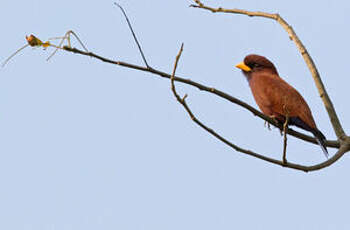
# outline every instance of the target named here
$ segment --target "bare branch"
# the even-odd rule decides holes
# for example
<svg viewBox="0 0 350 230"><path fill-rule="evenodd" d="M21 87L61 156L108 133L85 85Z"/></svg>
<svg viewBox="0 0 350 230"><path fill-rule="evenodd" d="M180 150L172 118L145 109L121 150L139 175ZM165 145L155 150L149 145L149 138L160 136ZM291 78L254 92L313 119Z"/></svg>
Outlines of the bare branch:
<svg viewBox="0 0 350 230"><path fill-rule="evenodd" d="M249 16L254 16L267 18L272 19L278 22L288 34L291 40L293 40L309 69L313 78L318 91L321 98L327 111L334 130L338 138L341 142L346 139L346 135L339 120L332 102L325 88L318 71L311 57L303 44L300 40L291 26L278 14L274 14L262 12L256 12L238 9L232 9L214 8L206 6L199 0L193 0L197 5L191 5L191 7L199 8L203 9L208 10L214 13L219 12L224 13L241 14Z"/></svg>

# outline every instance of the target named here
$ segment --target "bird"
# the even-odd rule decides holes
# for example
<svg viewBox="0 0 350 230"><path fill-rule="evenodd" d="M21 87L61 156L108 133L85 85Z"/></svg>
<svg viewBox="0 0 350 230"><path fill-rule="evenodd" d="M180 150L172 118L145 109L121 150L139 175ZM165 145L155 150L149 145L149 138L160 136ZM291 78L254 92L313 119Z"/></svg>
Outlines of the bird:
<svg viewBox="0 0 350 230"><path fill-rule="evenodd" d="M279 76L277 69L272 62L265 57L255 54L250 54L245 57L243 62L238 63L235 67L241 69L249 84L252 93L256 103L262 112L264 114L276 120L281 124L285 123L286 119L288 119L288 125L293 125L312 133L316 139L326 157L328 158L328 153L325 142L326 139L322 132L318 129L314 120L311 110L306 102L299 92Z"/></svg>

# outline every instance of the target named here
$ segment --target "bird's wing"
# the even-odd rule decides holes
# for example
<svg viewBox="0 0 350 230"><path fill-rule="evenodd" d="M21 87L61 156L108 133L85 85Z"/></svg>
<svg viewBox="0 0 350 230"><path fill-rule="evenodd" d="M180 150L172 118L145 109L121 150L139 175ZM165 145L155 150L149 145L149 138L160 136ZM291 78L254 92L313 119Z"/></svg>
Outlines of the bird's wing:
<svg viewBox="0 0 350 230"><path fill-rule="evenodd" d="M267 74L262 73L258 75L260 76L255 76L250 83L251 88L255 99L258 105L263 112L268 111L270 116L273 115L281 115L285 116L288 114L289 117L298 117L310 126L310 127L315 128L316 126L309 107L301 95L290 85L277 75Z"/></svg>

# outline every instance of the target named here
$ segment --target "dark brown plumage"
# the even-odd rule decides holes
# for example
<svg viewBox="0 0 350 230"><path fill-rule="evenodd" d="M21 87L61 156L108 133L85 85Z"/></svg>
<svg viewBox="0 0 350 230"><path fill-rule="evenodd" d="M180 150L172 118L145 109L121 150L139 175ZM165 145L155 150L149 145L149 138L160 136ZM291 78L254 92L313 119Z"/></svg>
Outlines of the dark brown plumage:
<svg viewBox="0 0 350 230"><path fill-rule="evenodd" d="M264 114L274 118L284 124L287 114L289 118L289 125L294 125L305 130L310 131L314 135L327 158L328 156L328 152L325 143L325 136L318 130L309 107L299 92L286 82L279 76L276 68L268 59L262 56L252 54L245 57L244 61L235 66L241 69L248 81L256 103Z"/></svg>

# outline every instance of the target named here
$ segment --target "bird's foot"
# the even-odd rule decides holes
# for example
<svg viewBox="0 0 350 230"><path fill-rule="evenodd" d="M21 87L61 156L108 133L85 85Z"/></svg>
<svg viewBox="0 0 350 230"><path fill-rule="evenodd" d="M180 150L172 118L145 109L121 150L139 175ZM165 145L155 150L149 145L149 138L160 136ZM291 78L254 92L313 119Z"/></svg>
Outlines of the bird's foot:
<svg viewBox="0 0 350 230"><path fill-rule="evenodd" d="M276 124L277 124L276 128L277 126L280 132L280 135L283 136L283 128L278 126L278 124L282 124L281 123L277 118L276 116L273 115L269 116L274 122ZM271 124L269 122L265 121L265 127L267 122L267 126L269 130L271 130L270 126Z"/></svg>
<svg viewBox="0 0 350 230"><path fill-rule="evenodd" d="M264 127L265 127L269 128L267 129L271 131L271 127L269 122L267 121L264 122Z"/></svg>

